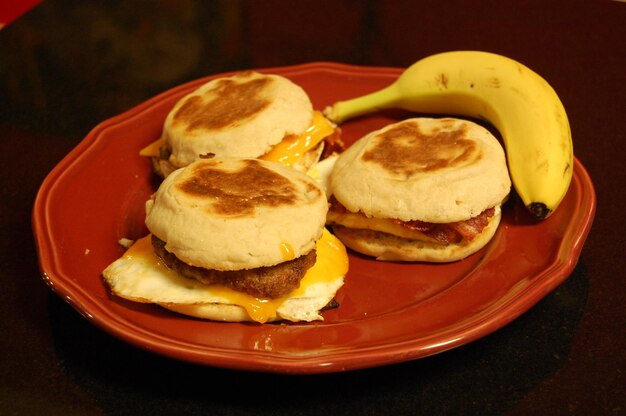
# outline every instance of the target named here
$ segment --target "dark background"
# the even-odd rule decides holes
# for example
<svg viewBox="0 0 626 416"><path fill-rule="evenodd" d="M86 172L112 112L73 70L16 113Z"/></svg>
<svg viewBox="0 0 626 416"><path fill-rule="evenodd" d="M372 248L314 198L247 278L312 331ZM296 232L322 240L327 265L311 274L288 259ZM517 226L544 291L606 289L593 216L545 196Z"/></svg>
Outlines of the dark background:
<svg viewBox="0 0 626 416"><path fill-rule="evenodd" d="M263 1L45 1L0 31L0 239L0 415L249 414L353 414L357 415L428 414L526 415L531 414L626 414L625 359L624 167L626 91L626 3L617 1L384 1L275 0ZM29 221L36 191L48 172L97 124L163 91L190 80L225 71L325 61L365 65L404 67L434 52L475 48L503 54L526 64L546 78L558 92L570 117L575 153L593 178L598 200L596 219L578 264L569 279L521 317L495 333L466 346L433 357L380 368L316 376L285 376L242 372L190 365L142 351L99 331L44 286L40 274Z"/></svg>

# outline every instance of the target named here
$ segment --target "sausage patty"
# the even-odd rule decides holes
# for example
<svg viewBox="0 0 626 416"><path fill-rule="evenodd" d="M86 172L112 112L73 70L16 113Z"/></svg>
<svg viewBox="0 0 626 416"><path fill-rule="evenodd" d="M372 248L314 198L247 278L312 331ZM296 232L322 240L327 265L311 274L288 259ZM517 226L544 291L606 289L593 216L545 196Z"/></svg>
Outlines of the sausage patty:
<svg viewBox="0 0 626 416"><path fill-rule="evenodd" d="M274 266L262 267L251 269L232 271L221 271L188 265L169 252L165 248L165 242L152 234L152 244L156 253L168 267L175 270L183 276L195 279L206 285L218 284L228 287L236 291L243 292L256 297L267 298L276 298L286 295L298 287L307 270L315 264L316 258L316 253L315 249L293 260L287 261Z"/></svg>

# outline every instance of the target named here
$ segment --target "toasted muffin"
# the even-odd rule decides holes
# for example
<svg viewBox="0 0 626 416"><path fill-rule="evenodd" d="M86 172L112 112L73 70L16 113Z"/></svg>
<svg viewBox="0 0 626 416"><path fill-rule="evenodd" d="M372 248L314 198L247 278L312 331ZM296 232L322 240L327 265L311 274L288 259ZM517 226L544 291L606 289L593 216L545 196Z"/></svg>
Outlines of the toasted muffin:
<svg viewBox="0 0 626 416"><path fill-rule="evenodd" d="M334 232L347 246L356 251L383 260L447 262L461 259L479 250L491 240L501 219L501 205L509 194L511 184L502 147L498 141L487 129L471 121L449 118L414 118L392 124L368 134L353 144L338 157L330 177L330 189L333 196L328 218Z"/></svg>
<svg viewBox="0 0 626 416"><path fill-rule="evenodd" d="M278 320L307 321L323 319L320 312L334 297L337 290L342 286L347 267L345 248L324 227L328 206L325 194L315 181L305 174L277 163L253 159L213 158L199 160L170 174L146 205L146 225L151 235L138 242L102 273L114 294L134 301L155 303L177 312L201 318L224 321L251 321L264 322Z"/></svg>
<svg viewBox="0 0 626 416"><path fill-rule="evenodd" d="M305 171L322 157L325 140L333 142L327 151L328 153L338 140L339 130L319 112L315 111L309 97L302 88L285 77L251 71L244 71L231 76L213 79L185 96L176 103L165 119L161 139L142 150L141 155L151 157L156 174L164 177L174 170L192 163L204 155L211 154L220 157L261 158L282 163Z"/></svg>

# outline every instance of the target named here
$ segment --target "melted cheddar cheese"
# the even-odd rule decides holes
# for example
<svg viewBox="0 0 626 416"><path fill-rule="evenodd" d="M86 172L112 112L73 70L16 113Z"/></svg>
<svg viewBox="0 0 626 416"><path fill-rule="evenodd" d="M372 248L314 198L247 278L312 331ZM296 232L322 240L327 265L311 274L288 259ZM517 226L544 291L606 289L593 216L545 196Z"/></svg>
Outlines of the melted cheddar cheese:
<svg viewBox="0 0 626 416"><path fill-rule="evenodd" d="M335 130L328 120L319 112L315 111L312 125L300 135L291 135L286 137L279 143L268 153L260 157L260 159L277 162L281 163L288 166L293 166L305 153L314 148L326 137L330 136Z"/></svg>
<svg viewBox="0 0 626 416"><path fill-rule="evenodd" d="M165 143L163 139L161 138L160 138L146 146L139 151L139 155L145 157L159 157L160 155L160 151L161 147L163 147Z"/></svg>
<svg viewBox="0 0 626 416"><path fill-rule="evenodd" d="M288 243L281 243L280 246L280 250L284 260L287 261L294 260L295 256L293 249Z"/></svg>

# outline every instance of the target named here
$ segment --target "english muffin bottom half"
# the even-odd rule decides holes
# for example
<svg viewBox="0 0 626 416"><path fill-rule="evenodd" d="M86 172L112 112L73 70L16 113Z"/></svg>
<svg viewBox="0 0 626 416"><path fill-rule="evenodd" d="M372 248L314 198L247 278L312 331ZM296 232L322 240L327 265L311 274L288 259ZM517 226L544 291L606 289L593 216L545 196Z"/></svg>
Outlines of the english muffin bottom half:
<svg viewBox="0 0 626 416"><path fill-rule="evenodd" d="M342 148L339 129L318 111L314 111L310 98L302 88L287 78L273 74L266 74L253 71L242 71L229 76L213 79L180 99L169 112L164 122L161 138L140 151L141 155L151 158L155 172L163 178L176 169L185 166L205 155L211 154L221 157L260 158L281 163L305 171L322 157Z"/></svg>
<svg viewBox="0 0 626 416"><path fill-rule="evenodd" d="M412 118L389 125L368 134L354 143L339 156L330 177L331 206L326 220L335 234L349 248L380 260L442 262L456 261L475 253L492 239L501 220L501 205L508 197L511 185L503 149L497 139L485 128L470 121L452 118Z"/></svg>
<svg viewBox="0 0 626 416"><path fill-rule="evenodd" d="M310 321L323 319L320 311L331 303L347 272L348 262L345 246L324 228L328 205L325 193L314 180L305 174L277 163L254 159L213 157L196 161L170 174L146 203L146 225L151 234L134 243L123 255L103 271L104 280L115 295L138 302L154 303L180 313L200 318L223 321Z"/></svg>

